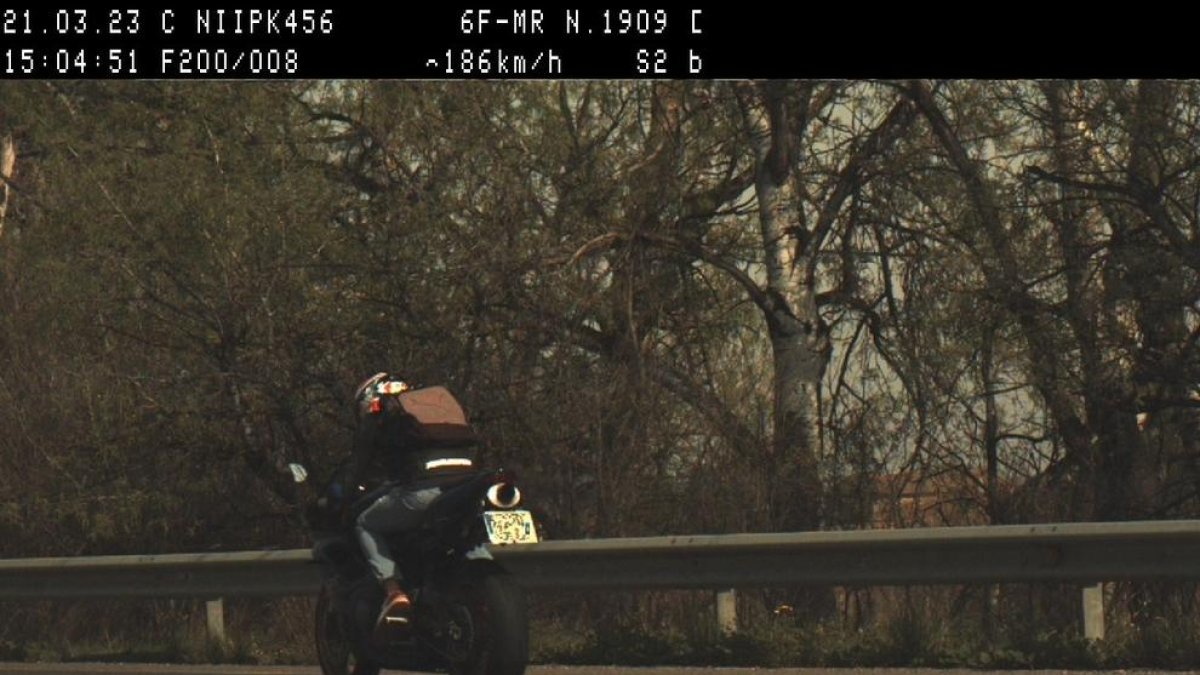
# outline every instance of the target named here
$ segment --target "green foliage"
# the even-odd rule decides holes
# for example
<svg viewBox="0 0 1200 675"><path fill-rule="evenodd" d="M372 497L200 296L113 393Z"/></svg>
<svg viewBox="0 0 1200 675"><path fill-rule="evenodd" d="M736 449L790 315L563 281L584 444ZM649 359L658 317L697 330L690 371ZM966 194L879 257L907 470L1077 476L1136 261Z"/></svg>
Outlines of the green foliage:
<svg viewBox="0 0 1200 675"><path fill-rule="evenodd" d="M20 644L6 640L0 640L0 660L7 661L25 661L29 655L28 646L24 644Z"/></svg>
<svg viewBox="0 0 1200 675"><path fill-rule="evenodd" d="M985 652L982 657L983 664L993 664L998 667L1026 668L1038 664L1049 664L1053 667L1068 669L1093 669L1101 667L1101 657L1094 645L1079 635L1051 629L1037 632L1033 635L1014 639L1008 647Z"/></svg>
<svg viewBox="0 0 1200 675"><path fill-rule="evenodd" d="M1170 669L1195 669L1200 662L1200 649L1196 636L1200 634L1200 624L1194 616L1159 617L1141 627L1125 626L1109 631L1108 640L1101 646L1106 662L1112 667L1148 667Z"/></svg>

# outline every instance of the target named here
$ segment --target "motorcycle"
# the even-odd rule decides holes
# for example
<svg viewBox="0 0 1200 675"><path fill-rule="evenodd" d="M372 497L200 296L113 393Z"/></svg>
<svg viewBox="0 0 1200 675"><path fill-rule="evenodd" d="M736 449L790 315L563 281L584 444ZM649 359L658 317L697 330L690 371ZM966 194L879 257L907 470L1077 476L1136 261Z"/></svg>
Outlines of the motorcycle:
<svg viewBox="0 0 1200 675"><path fill-rule="evenodd" d="M392 551L402 574L404 589L413 602L409 627L375 626L384 591L371 572L353 531L354 518L392 485L384 485L352 501L336 496L338 481L333 480L308 513L314 536L313 557L322 567L323 582L316 606L316 646L323 675L376 675L381 669L444 670L456 675L521 675L528 661L528 622L525 592L491 555L488 545L525 545L538 541L535 522L529 511L518 508L522 496L512 473L501 470L467 472L442 485L443 493L428 507L418 528L393 536Z"/></svg>

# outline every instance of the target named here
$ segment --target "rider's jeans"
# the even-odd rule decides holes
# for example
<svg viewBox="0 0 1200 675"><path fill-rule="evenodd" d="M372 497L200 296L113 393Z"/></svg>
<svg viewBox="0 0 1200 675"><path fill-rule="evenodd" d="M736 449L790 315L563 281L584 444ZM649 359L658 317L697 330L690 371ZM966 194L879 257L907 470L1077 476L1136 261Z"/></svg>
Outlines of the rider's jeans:
<svg viewBox="0 0 1200 675"><path fill-rule="evenodd" d="M356 532L373 573L381 581L400 576L387 544L386 535L417 527L425 510L442 491L437 487L413 490L400 486L392 489L361 513L356 520Z"/></svg>

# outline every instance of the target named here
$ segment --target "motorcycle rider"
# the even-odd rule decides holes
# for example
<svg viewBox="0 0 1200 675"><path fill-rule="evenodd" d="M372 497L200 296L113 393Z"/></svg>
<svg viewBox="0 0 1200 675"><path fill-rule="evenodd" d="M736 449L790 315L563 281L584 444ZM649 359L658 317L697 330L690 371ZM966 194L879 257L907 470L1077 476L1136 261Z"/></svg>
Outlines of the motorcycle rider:
<svg viewBox="0 0 1200 675"><path fill-rule="evenodd" d="M350 486L362 485L367 479L383 476L391 486L355 519L355 531L371 570L385 590L385 598L377 620L377 629L386 623L403 631L409 628L412 601L402 587L400 572L389 550L386 536L417 527L426 509L442 492L438 479L431 467L468 468L473 463L460 452L431 452L413 439L413 417L406 412L397 396L413 389L402 377L381 371L367 379L355 391L357 421L350 475Z"/></svg>

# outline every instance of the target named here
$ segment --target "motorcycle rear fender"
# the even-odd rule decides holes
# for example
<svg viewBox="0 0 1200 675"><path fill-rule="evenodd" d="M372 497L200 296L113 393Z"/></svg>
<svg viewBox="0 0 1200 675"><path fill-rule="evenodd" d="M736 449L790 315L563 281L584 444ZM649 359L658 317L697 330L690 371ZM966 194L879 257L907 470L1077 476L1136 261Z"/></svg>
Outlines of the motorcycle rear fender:
<svg viewBox="0 0 1200 675"><path fill-rule="evenodd" d="M434 529L443 529L474 517L483 510L486 492L494 485L507 479L507 474L502 470L478 472L466 478L461 482L445 489L429 508L426 515L425 524Z"/></svg>

